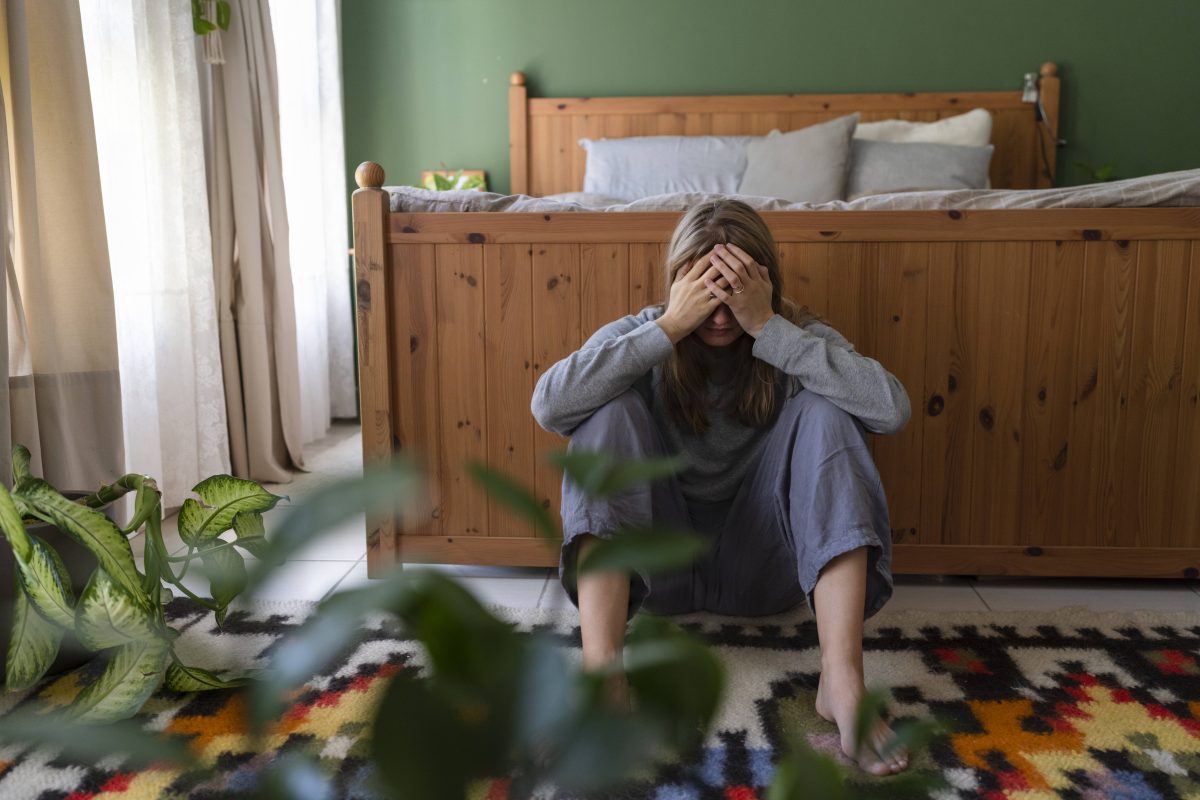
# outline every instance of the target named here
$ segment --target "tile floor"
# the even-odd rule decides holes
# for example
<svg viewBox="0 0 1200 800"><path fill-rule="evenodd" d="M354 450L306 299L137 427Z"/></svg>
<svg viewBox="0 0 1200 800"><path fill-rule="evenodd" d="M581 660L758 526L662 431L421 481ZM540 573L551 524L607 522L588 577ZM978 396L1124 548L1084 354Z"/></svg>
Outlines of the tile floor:
<svg viewBox="0 0 1200 800"><path fill-rule="evenodd" d="M1111 579L1035 579L899 576L888 609L1018 610L1046 610L1075 604L1095 609L1200 610L1200 582ZM258 596L271 600L320 600L333 591L367 582L364 523L361 515L332 531L282 568ZM418 565L422 568L442 569L455 575L484 602L521 607L568 608L572 605L560 586L555 569L440 565ZM297 500L325 482L361 471L361 438L359 426L343 424L335 426L327 437L307 448L310 473L300 474L288 485L267 485L268 490ZM164 522L164 536L173 555L184 551L173 517ZM267 515L268 533L272 517L280 514L279 508ZM141 546L135 542L134 553L141 553Z"/></svg>

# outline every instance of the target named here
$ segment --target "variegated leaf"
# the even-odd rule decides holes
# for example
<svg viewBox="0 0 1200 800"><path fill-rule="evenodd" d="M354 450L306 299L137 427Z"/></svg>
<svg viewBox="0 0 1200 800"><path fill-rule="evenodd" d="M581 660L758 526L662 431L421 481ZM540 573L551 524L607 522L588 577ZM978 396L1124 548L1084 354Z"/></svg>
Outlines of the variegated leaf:
<svg viewBox="0 0 1200 800"><path fill-rule="evenodd" d="M262 514L257 512L242 512L235 516L233 524L234 530L237 535L236 544L249 552L257 558L262 558L268 545L265 535L265 527Z"/></svg>
<svg viewBox="0 0 1200 800"><path fill-rule="evenodd" d="M28 559L17 556L17 564L21 585L35 608L51 621L64 628L71 628L74 624L74 597L69 573L57 552L39 537L30 535L29 540L31 547Z"/></svg>
<svg viewBox="0 0 1200 800"><path fill-rule="evenodd" d="M247 683L247 678L236 678L228 679L220 677L210 671L195 667L189 667L177 662L172 664L167 668L165 684L169 689L181 692L193 692L241 687Z"/></svg>
<svg viewBox="0 0 1200 800"><path fill-rule="evenodd" d="M132 551L128 541L112 521L99 511L71 501L61 495L43 480L29 477L18 485L17 492L28 504L47 517L59 528L89 548L112 578L134 597L145 597L140 588L140 577L134 563Z"/></svg>
<svg viewBox="0 0 1200 800"><path fill-rule="evenodd" d="M14 486L22 480L30 476L31 454L29 450L22 445L18 444L13 446L11 464L12 462L12 478Z"/></svg>
<svg viewBox="0 0 1200 800"><path fill-rule="evenodd" d="M17 499L12 496L4 485L0 482L0 530L8 541L17 557L28 557L31 548L20 510L17 505Z"/></svg>
<svg viewBox="0 0 1200 800"><path fill-rule="evenodd" d="M178 520L180 536L188 545L196 545L215 538L225 531L230 529L237 514L245 512L264 512L274 507L282 498L268 492L255 482L226 475L218 475L209 478L194 487L193 491L200 496L202 503L190 498L186 500L181 508Z"/></svg>
<svg viewBox="0 0 1200 800"><path fill-rule="evenodd" d="M14 586L15 594L12 617L12 631L5 662L5 684L8 691L23 690L36 684L50 667L58 653L64 629L41 615L32 606L19 582L19 567L14 566Z"/></svg>
<svg viewBox="0 0 1200 800"><path fill-rule="evenodd" d="M103 568L97 568L80 596L75 609L76 634L86 646L98 650L127 644L134 641L144 641L159 638L153 612L132 599L120 586L115 583Z"/></svg>
<svg viewBox="0 0 1200 800"><path fill-rule="evenodd" d="M247 583L247 574L243 556L231 547L223 546L217 541L217 549L201 550L200 554L210 583L211 597L218 605L216 617L218 625L223 623L227 607L232 600L243 591Z"/></svg>
<svg viewBox="0 0 1200 800"><path fill-rule="evenodd" d="M95 682L84 688L66 710L72 717L89 722L102 722L128 718L138 711L160 683L169 648L166 642L157 640L134 642L114 649L105 670Z"/></svg>

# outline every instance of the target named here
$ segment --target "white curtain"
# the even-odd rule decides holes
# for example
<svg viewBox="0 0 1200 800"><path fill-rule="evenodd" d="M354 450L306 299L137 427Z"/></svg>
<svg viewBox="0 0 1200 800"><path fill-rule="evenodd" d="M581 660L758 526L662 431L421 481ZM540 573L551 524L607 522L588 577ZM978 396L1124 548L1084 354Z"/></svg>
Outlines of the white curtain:
<svg viewBox="0 0 1200 800"><path fill-rule="evenodd" d="M190 3L155 0L96 0L80 4L94 116L116 310L127 470L156 476L168 507L178 506L194 484L208 475L230 471L229 444L220 360L199 89Z"/></svg>
<svg viewBox="0 0 1200 800"><path fill-rule="evenodd" d="M349 275L340 56L339 3L334 0L270 0L278 78L281 150L295 304L303 441L309 442L326 434L331 418L351 418L357 415Z"/></svg>

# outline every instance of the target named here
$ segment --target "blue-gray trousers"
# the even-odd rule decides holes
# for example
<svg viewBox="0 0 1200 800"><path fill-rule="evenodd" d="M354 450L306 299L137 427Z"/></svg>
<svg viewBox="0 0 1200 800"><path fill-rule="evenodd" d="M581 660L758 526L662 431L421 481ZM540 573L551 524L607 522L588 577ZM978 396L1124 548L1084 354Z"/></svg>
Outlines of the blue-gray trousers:
<svg viewBox="0 0 1200 800"><path fill-rule="evenodd" d="M674 476L606 498L590 498L564 478L561 510L564 534L558 575L572 603L578 608L576 537L584 532L608 539L622 526L656 524L694 530L710 545L687 569L658 574L632 573L627 621L643 604L648 611L667 615L703 610L737 616L770 615L796 607L803 597L815 611L813 593L821 568L834 557L862 546L869 547L863 619L873 616L892 595L890 529L885 494L866 443L863 423L822 397L804 389L787 400L732 499L711 503L685 499ZM663 439L643 397L631 389L600 408L574 431L568 448L603 449L622 459L667 455Z"/></svg>

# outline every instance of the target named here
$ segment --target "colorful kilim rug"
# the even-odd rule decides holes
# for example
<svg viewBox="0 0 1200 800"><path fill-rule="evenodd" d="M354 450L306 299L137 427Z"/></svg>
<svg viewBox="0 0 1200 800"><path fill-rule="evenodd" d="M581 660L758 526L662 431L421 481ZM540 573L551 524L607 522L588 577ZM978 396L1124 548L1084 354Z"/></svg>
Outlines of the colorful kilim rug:
<svg viewBox="0 0 1200 800"><path fill-rule="evenodd" d="M933 797L1028 800L1055 798L1144 800L1200 797L1200 619L1182 612L1099 613L1073 608L1047 613L1017 613L884 611L867 622L864 646L867 683L891 689L893 718L935 714L952 724L952 733L910 757L911 769L940 772L950 786ZM74 764L12 746L0 750L0 797L7 799L126 800L133 798L243 798L256 796L257 775L279 749L298 749L318 756L336 778L340 797L370 798L366 723L388 677L399 670L424 668L418 647L397 637L394 625L383 620L364 625L361 642L329 673L313 681L273 729L269 752L251 752L243 731L241 695L231 691L185 695L160 690L138 717L148 728L190 737L192 748L217 771L195 775L167 769L127 770L120 763ZM804 607L784 615L750 619L697 614L672 618L716 647L731 679L718 721L704 749L611 797L645 800L749 800L763 796L788 730L796 725L816 748L841 756L836 729L813 712L819 665L818 635L811 614ZM185 635L177 642L180 655L199 666L259 666L275 641L313 610L310 604L262 604L230 614L223 631L215 628L211 615L176 600L168 610ZM578 659L577 612L492 608L523 630L544 629L557 633ZM47 683L37 694L64 700L86 680L68 675ZM471 800L500 800L506 796L504 780L476 783ZM546 786L537 797L557 800L563 795ZM9 697L0 712L23 700ZM857 772L861 781L887 781Z"/></svg>

